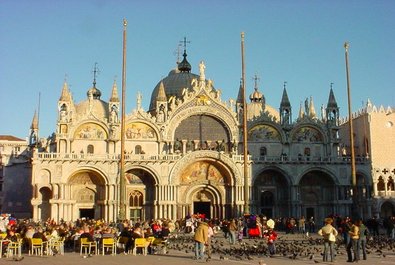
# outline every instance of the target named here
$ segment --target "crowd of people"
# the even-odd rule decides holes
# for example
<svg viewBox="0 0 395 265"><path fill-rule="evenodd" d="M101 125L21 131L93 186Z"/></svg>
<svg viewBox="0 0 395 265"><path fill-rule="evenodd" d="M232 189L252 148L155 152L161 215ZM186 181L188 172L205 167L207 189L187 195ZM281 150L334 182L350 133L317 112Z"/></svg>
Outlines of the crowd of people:
<svg viewBox="0 0 395 265"><path fill-rule="evenodd" d="M262 239L265 243L270 256L276 255L276 241L280 233L289 234L298 233L308 237L318 228L317 234L322 237L323 247L323 261L335 261L336 249L339 243L345 245L349 262L357 262L360 258L367 259L366 247L368 239L379 235L379 227L386 232L387 239L394 240L394 230L395 218L389 218L381 223L376 217L365 221L359 220L352 220L348 217L330 216L317 225L313 218L284 218L270 219L263 215L245 215L238 218L233 218L225 220L213 219L206 219L203 215L195 214L179 220L162 219L137 222L126 220L118 222L107 222L103 220L91 220L83 218L73 221L60 221L48 220L44 222L35 222L28 219L18 220L9 216L0 216L0 236L12 243L22 238L24 243L23 250L28 251L30 238L41 238L43 242L52 239L63 239L66 251L78 251L78 243L81 238L87 238L88 241L95 242L99 245L104 238L114 238L122 247L121 253L128 254L130 250L134 248L134 242L136 238L146 238L150 237L166 239L173 234L190 234L194 244L194 259L204 259L207 254L207 259L211 259L212 240L220 234L228 242L230 246L239 244L249 238ZM2 244L3 254L8 245ZM153 253L153 249L148 250Z"/></svg>

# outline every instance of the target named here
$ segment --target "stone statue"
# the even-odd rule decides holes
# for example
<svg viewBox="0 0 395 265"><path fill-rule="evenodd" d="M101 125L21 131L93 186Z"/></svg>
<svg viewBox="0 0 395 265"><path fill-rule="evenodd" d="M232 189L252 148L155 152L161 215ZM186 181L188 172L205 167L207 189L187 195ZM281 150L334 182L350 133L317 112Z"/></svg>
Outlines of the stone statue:
<svg viewBox="0 0 395 265"><path fill-rule="evenodd" d="M142 96L140 92L138 92L137 95L137 109L141 109Z"/></svg>
<svg viewBox="0 0 395 265"><path fill-rule="evenodd" d="M205 79L205 68L206 68L203 61L202 60L199 64L199 68L200 78L198 78L202 81L206 80Z"/></svg>

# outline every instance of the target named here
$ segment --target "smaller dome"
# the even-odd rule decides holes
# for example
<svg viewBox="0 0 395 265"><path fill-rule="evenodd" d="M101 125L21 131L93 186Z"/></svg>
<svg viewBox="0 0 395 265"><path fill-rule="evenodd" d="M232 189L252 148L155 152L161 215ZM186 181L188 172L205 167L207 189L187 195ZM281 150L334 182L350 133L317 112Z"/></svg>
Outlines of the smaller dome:
<svg viewBox="0 0 395 265"><path fill-rule="evenodd" d="M101 95L101 91L95 87L93 87L89 89L87 93L88 99L92 93L93 100L94 99L100 99Z"/></svg>
<svg viewBox="0 0 395 265"><path fill-rule="evenodd" d="M255 88L255 90L250 96L250 100L254 102L258 102L262 101L263 95L263 94L259 92L257 88Z"/></svg>

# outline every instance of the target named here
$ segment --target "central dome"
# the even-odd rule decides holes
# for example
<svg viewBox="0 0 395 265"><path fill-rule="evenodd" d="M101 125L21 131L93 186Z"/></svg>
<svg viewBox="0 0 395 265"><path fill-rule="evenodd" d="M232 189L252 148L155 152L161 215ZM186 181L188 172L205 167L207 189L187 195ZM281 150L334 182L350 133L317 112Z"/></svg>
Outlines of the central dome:
<svg viewBox="0 0 395 265"><path fill-rule="evenodd" d="M151 96L150 107L149 106L150 111L156 109L156 102L159 91L160 83L163 82L165 93L168 100L171 96L175 96L178 98L182 97L182 92L184 88L191 89L191 83L194 78L198 79L199 77L198 75L188 72L180 72L178 69L170 71L169 75L158 83L155 87L153 91Z"/></svg>

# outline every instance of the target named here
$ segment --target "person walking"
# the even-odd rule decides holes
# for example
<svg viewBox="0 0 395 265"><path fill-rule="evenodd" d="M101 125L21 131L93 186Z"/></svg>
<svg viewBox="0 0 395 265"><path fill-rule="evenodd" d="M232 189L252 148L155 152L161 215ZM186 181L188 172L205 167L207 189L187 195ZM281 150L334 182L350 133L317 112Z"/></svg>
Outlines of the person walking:
<svg viewBox="0 0 395 265"><path fill-rule="evenodd" d="M206 222L200 221L199 223L198 221L198 226L195 231L194 237L195 245L195 255L194 259L204 259L204 246L208 244L208 225Z"/></svg>
<svg viewBox="0 0 395 265"><path fill-rule="evenodd" d="M359 242L360 248L361 246L363 260L366 260L367 258L366 243L367 245L367 236L369 236L369 231L367 227L367 225L366 227L360 219L359 224Z"/></svg>
<svg viewBox="0 0 395 265"><path fill-rule="evenodd" d="M359 227L359 220L358 220L354 222L354 223L351 227L350 231L349 232L350 239L350 243L348 244L346 249L347 251L348 258L347 262L358 262L359 260L359 252L360 254L359 245L359 236L360 232Z"/></svg>
<svg viewBox="0 0 395 265"><path fill-rule="evenodd" d="M332 218L325 218L324 223L325 221L325 224L318 232L319 235L323 237L324 241L324 248L323 261L326 262L328 261L333 262L335 257L335 252L334 245L336 241L336 238L338 234L338 231L332 226L333 220ZM330 261L329 259L330 256Z"/></svg>
<svg viewBox="0 0 395 265"><path fill-rule="evenodd" d="M236 234L238 230L238 229L235 219L232 219L228 226L229 234L229 240L231 245L234 245L236 242Z"/></svg>

